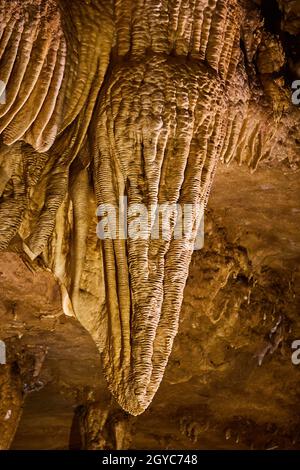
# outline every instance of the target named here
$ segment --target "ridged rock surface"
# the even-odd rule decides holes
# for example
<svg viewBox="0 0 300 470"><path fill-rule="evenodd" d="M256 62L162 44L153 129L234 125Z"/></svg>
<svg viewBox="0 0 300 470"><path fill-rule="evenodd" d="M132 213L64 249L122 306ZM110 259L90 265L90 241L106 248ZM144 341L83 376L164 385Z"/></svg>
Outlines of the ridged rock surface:
<svg viewBox="0 0 300 470"><path fill-rule="evenodd" d="M62 307L66 315L75 316L91 334L101 352L104 371L110 390L123 408L133 414L140 414L148 407L161 382L178 328L180 311L199 219L194 211L189 236L175 239L173 218L165 238L151 239L148 232L142 240L99 240L96 235L96 209L100 204L112 205L118 214L120 197L126 196L129 204L145 204L147 208L160 204L207 204L218 162L246 164L253 172L260 163L284 160L282 146L290 146L286 163L299 167L299 109L292 105L289 86L284 74L289 59L280 36L266 28L259 8L252 1L224 0L92 0L88 2L63 0L0 0L0 80L6 87L0 106L0 250L17 252L31 270L51 270L60 286ZM289 7L279 2L283 12L282 30L296 35L295 2L289 2Z"/></svg>

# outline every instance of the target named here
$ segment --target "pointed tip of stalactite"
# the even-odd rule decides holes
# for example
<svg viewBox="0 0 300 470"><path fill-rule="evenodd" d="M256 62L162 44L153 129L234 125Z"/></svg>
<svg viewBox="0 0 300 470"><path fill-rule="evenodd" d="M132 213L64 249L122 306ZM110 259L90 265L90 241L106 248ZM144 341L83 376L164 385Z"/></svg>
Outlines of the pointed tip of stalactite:
<svg viewBox="0 0 300 470"><path fill-rule="evenodd" d="M72 303L67 290L64 284L58 279L57 278L60 287L62 300L62 307L64 314L68 317L76 317Z"/></svg>
<svg viewBox="0 0 300 470"><path fill-rule="evenodd" d="M24 251L31 261L34 261L37 257L38 255L32 252L28 245L24 242L23 243L23 249Z"/></svg>
<svg viewBox="0 0 300 470"><path fill-rule="evenodd" d="M122 409L130 415L137 416L145 412L151 403L156 393L158 387L149 392L148 386L141 386L141 383L137 384L134 380L129 379L125 371L118 371L116 375L110 368L110 366L105 365L105 358L102 354L103 364L103 371L109 391ZM120 372L126 376L120 379ZM113 360L109 362L112 364Z"/></svg>
<svg viewBox="0 0 300 470"><path fill-rule="evenodd" d="M138 416L144 413L148 408L151 404L156 393L155 390L150 396L143 393L140 397L136 393L136 389L134 385L130 385L126 384L127 392L124 394L117 391L114 386L108 380L108 387L111 393L122 409L129 414L133 416Z"/></svg>
<svg viewBox="0 0 300 470"><path fill-rule="evenodd" d="M138 416L144 413L147 409L151 403L151 402L145 404L145 403L137 401L133 401L129 403L125 403L117 400L119 404L122 408L124 411L133 416Z"/></svg>
<svg viewBox="0 0 300 470"><path fill-rule="evenodd" d="M59 285L61 293L62 307L63 312L66 316L71 317L75 317L74 309L69 295L67 289L61 280L54 274L55 277ZM25 253L29 258L32 262L33 261L37 258L38 254L33 253L29 247L27 246L25 242L23 242L23 249ZM47 270L52 272L50 269Z"/></svg>

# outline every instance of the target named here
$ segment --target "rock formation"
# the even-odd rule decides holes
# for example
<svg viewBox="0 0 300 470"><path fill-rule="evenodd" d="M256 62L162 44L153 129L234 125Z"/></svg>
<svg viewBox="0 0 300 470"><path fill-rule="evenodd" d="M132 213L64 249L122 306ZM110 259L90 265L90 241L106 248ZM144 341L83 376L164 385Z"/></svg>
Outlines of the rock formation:
<svg viewBox="0 0 300 470"><path fill-rule="evenodd" d="M155 207L155 219L159 224L160 210L170 204L182 209L186 206L206 207L215 176L223 164L248 168L249 176L261 165L299 169L300 113L291 96L291 85L299 77L299 50L292 47L292 36L299 45L299 9L295 1L275 3L280 20L272 22L265 2L257 0L51 0L0 0L0 83L3 89L0 107L0 245L3 267L9 271L9 263L20 263L40 281L46 276L52 290L60 288L59 303L55 294L54 322L64 314L81 324L91 335L101 354L102 367L110 391L125 411L137 416L149 406L162 380L179 326L181 308L199 223L199 213L192 211L189 233L176 238L176 216L171 215L165 236L152 237L153 221L149 222L142 237L97 238L96 229L105 212L96 212L99 207L112 207L120 219L128 210L129 222L138 216L129 207L144 205L150 213ZM21 403L26 390L13 392L17 380L10 371L11 361L4 374L1 393ZM260 357L260 361L281 342L282 325L280 321L278 339L271 337L271 345ZM89 436L88 411L80 409L81 426ZM218 322L226 311L226 305L212 313L211 322ZM10 322L3 319L3 339L12 337ZM31 385L36 388L40 371L38 365L32 372ZM21 336L33 319L23 318L18 330ZM189 435L195 433L185 419L181 427ZM12 308L7 294L3 298L4 310ZM33 355L38 364L43 354L35 350ZM12 439L10 435L1 446L8 447ZM112 438L119 442L127 440L121 436ZM30 292L31 280L26 281Z"/></svg>

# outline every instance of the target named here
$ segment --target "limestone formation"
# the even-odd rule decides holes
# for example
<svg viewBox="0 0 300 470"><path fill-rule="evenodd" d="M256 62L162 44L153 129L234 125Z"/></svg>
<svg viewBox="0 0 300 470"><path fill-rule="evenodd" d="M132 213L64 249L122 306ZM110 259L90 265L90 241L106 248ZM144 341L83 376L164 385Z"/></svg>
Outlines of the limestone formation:
<svg viewBox="0 0 300 470"><path fill-rule="evenodd" d="M192 216L190 234L177 239L175 235L175 219L171 217L167 235L153 240L150 229L142 239L98 239L96 233L96 210L99 205L111 206L121 216L120 198L126 197L128 204L143 204L148 208L169 204L206 206L219 161L228 164L234 160L255 170L260 162L283 158L281 145L290 129L294 130L293 142L299 142L299 110L293 108L282 70L287 62L284 48L279 37L263 29L264 21L257 6L249 0L30 0L0 0L0 80L5 84L4 103L0 105L0 250L16 251L32 270L51 270L61 287L62 306L65 314L76 317L91 334L102 355L103 368L109 388L121 406L132 415L140 414L149 406L161 382L178 328L181 305L199 221L195 210ZM280 2L286 22L296 6L286 7ZM291 34L298 24L293 22Z"/></svg>

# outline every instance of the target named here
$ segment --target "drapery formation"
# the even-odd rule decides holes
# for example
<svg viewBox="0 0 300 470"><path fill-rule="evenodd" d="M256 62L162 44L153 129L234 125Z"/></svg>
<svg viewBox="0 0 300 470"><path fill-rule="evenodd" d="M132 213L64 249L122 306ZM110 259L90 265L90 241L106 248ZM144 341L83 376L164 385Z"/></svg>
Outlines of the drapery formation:
<svg viewBox="0 0 300 470"><path fill-rule="evenodd" d="M161 381L178 327L180 309L199 219L194 211L190 236L176 239L172 219L166 237L120 240L97 240L95 209L101 204L112 205L118 212L120 197L126 197L129 204L144 204L148 209L159 204L197 205L205 206L219 159L227 163L234 158L255 168L260 160L268 157L276 142L274 121L267 122L265 113L260 118L259 103L248 105L253 92L246 73L260 43L251 33L262 20L253 16L253 23L245 21L250 2L235 0L93 0L89 2L61 0L0 0L0 79L5 85L5 102L0 105L0 189L0 249L16 250L34 267L36 262L53 271L61 285L64 311L68 314L75 314L93 336L102 354L104 370L110 389L123 408L133 414L140 414L149 405ZM280 87L272 83L272 67L264 72L264 82L277 107Z"/></svg>

